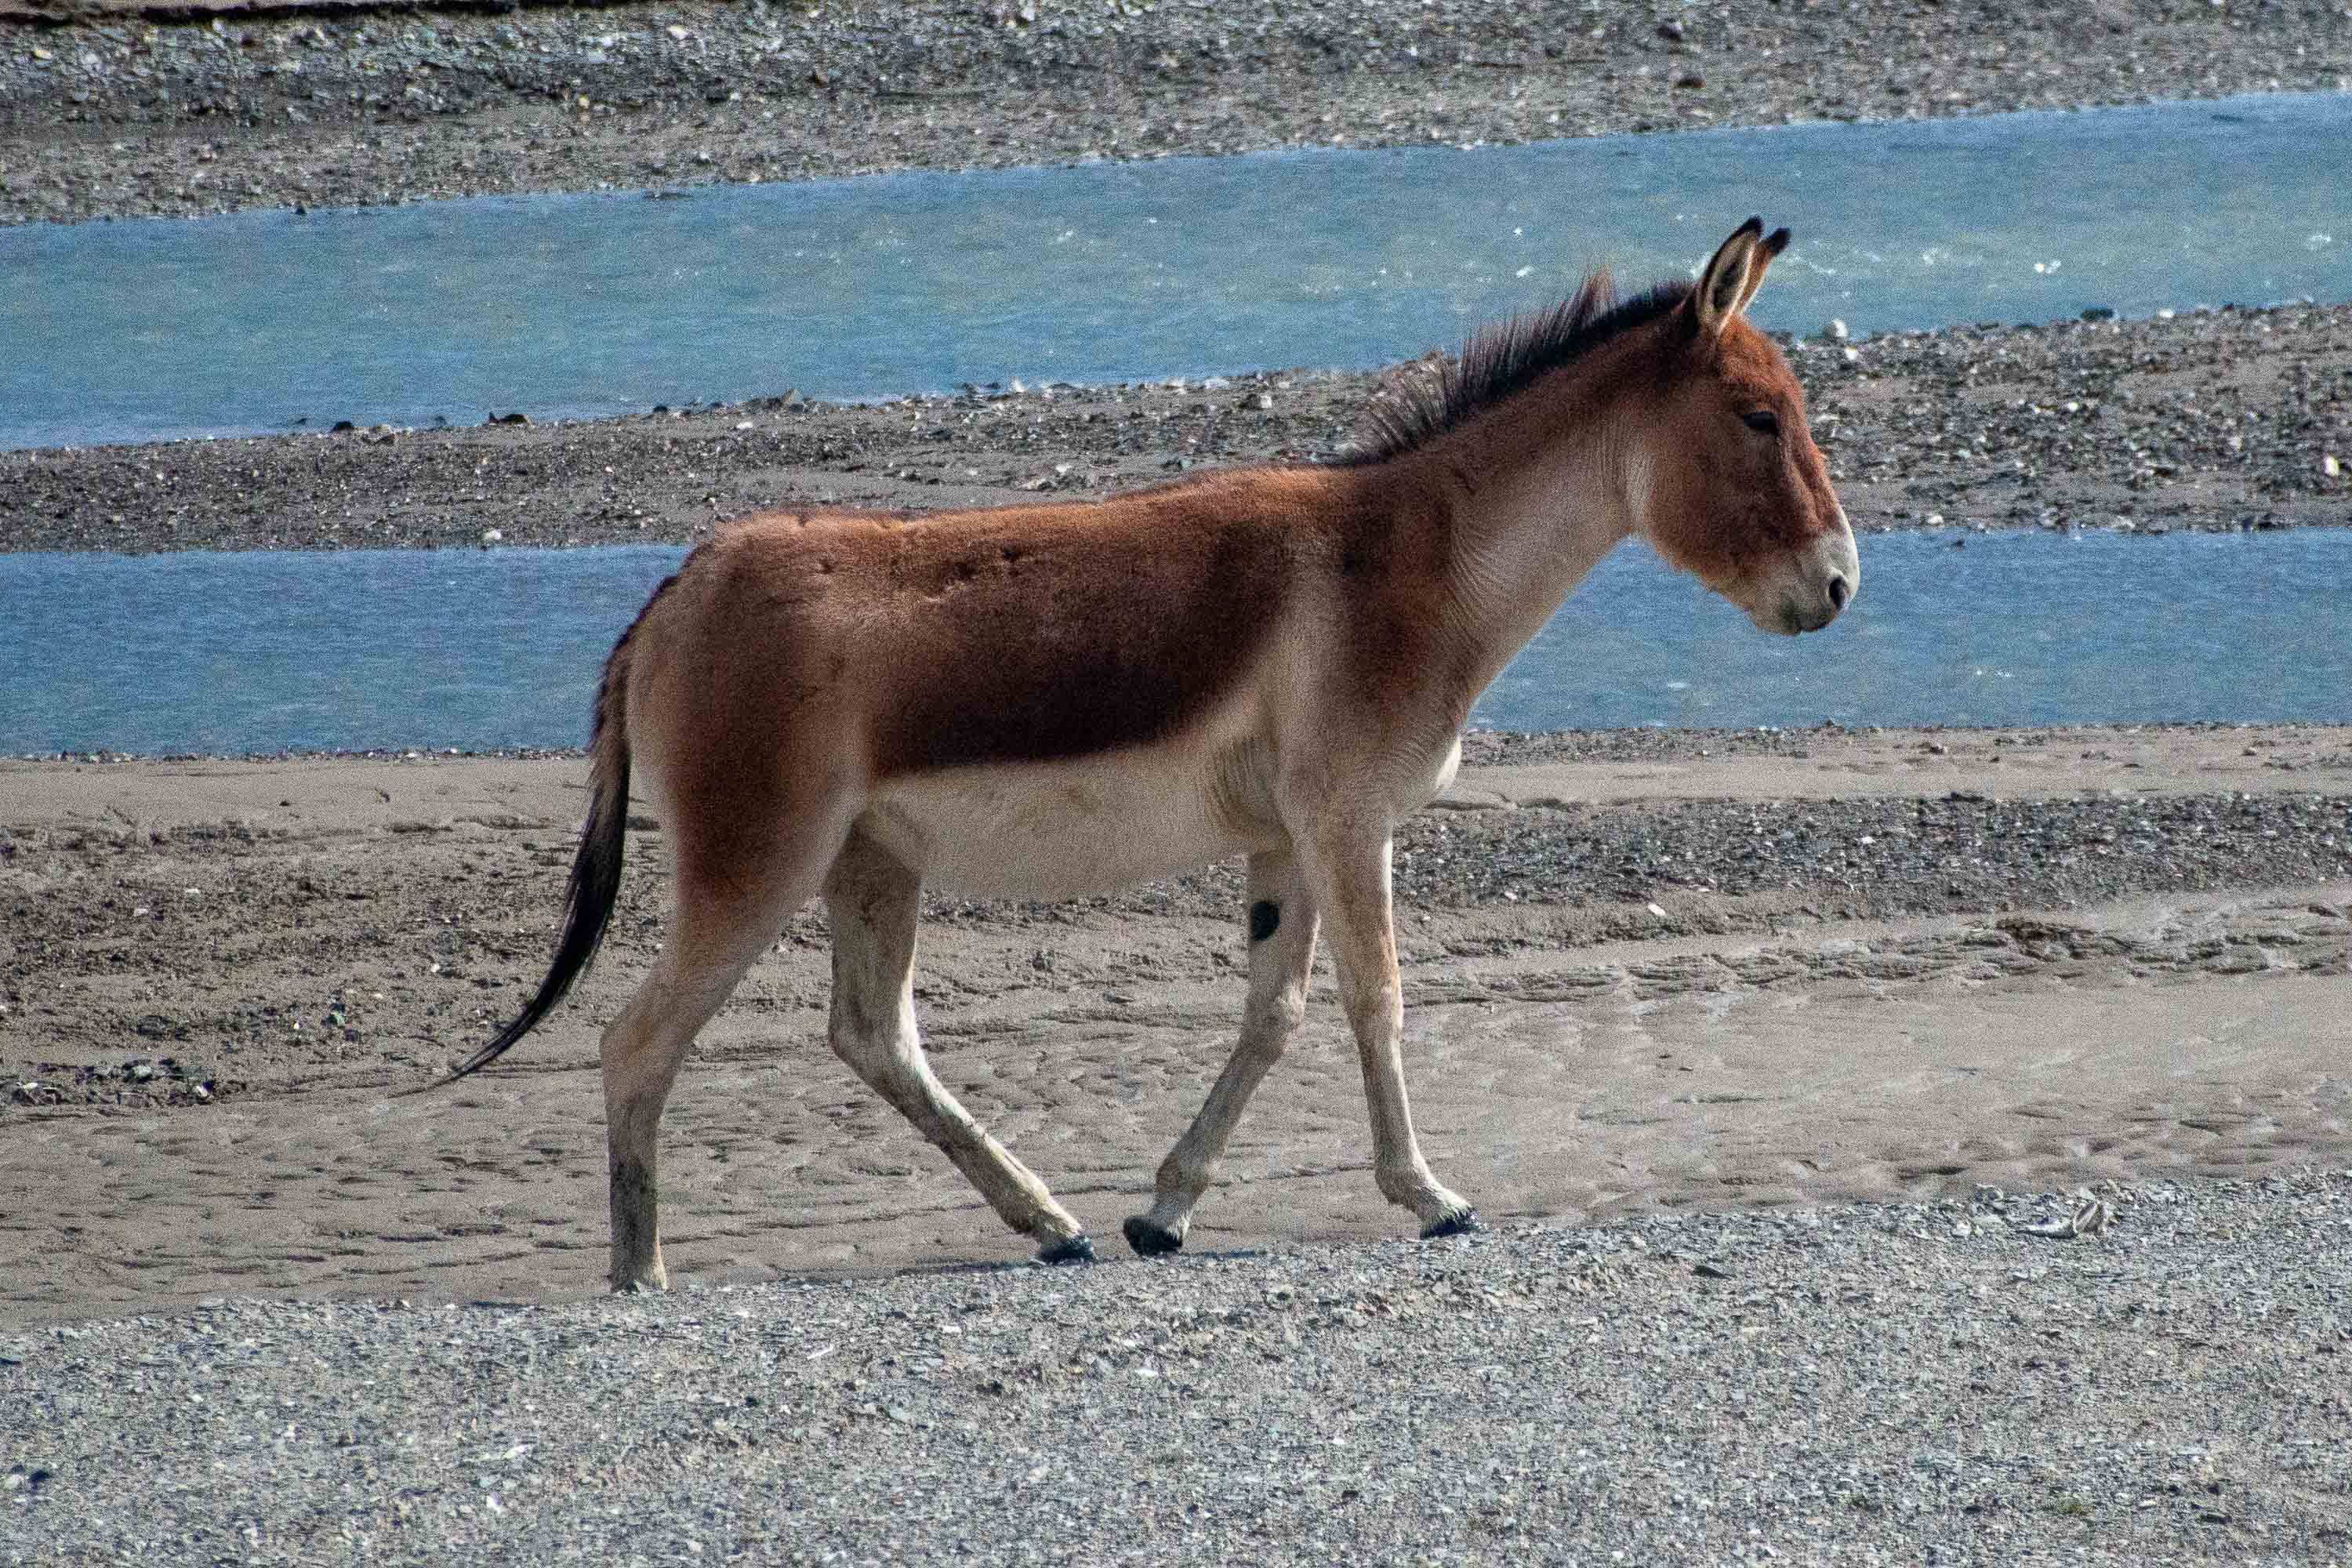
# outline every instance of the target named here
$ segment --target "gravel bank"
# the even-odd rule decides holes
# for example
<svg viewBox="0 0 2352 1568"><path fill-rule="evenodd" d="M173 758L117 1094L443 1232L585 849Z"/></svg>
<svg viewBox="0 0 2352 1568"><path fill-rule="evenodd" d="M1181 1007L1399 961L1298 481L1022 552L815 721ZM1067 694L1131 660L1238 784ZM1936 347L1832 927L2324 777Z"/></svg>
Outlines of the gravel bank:
<svg viewBox="0 0 2352 1568"><path fill-rule="evenodd" d="M152 9L201 19L155 24L117 0L0 0L0 16L64 24L0 29L0 221L206 214L249 206L371 205L451 195L839 175L908 167L959 168L1328 144L1470 143L1801 119L1899 118L2272 90L2340 89L2352 79L2352 34L2340 4L2116 0L2059 7L1847 0L1725 9L1631 4L1528 8L1442 0L1265 5L983 0L786 6L698 4L479 11L202 16L205 0Z"/></svg>
<svg viewBox="0 0 2352 1568"><path fill-rule="evenodd" d="M592 423L319 434L0 454L0 550L110 550L476 546L494 529L504 544L550 546L698 540L725 521L772 506L835 502L925 510L1063 495L1085 499L1218 463L1314 459L1339 450L1354 432L1377 377L1304 369L1164 384L976 392L858 406L809 405L781 385L773 397ZM1843 500L1858 528L1978 526L2228 530L2345 523L2352 496L2352 305L2197 311L2160 320L1979 327L1790 347ZM341 411L310 410L311 429L323 432Z"/></svg>
<svg viewBox="0 0 2352 1568"><path fill-rule="evenodd" d="M247 1304L0 1335L0 1431L8 1434L0 1561L147 1563L933 1562L2317 1563L2352 1553L2351 1171L2261 1181L2106 1189L2104 1233L2064 1236L2077 1200L1985 1188L1947 1204L1644 1219L1597 1229L1524 1227L1459 1242L819 1283L565 1306Z"/></svg>

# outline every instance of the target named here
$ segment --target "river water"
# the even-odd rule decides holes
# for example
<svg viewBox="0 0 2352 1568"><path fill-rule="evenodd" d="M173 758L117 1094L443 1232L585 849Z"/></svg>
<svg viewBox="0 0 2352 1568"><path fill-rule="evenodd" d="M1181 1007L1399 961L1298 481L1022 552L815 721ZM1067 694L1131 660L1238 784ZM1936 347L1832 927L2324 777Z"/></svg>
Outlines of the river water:
<svg viewBox="0 0 2352 1568"><path fill-rule="evenodd" d="M1333 150L956 174L919 173L671 193L471 199L405 206L0 229L0 447L75 445L364 424L477 423L494 411L586 417L785 392L852 400L1024 378L1092 383L1303 365L1362 368L1458 342L1478 321L1561 297L1597 262L1633 283L1687 274L1740 219L1758 212L1798 236L1757 307L1763 323L1809 335L1835 317L1857 333L1986 320L2046 321L2098 307L2130 315L2195 305L2352 299L2352 94L2321 94L1924 121L1612 136L1507 147Z"/></svg>
<svg viewBox="0 0 2352 1568"><path fill-rule="evenodd" d="M1610 556L1484 697L1474 721L1518 731L1649 725L2013 724L2206 720L2352 722L2352 531L2224 535L1886 533L1861 540L1864 587L1850 612L1822 634L1774 638L1635 545ZM0 553L0 753L109 750L151 754L404 747L482 749L583 744L596 678L608 647L683 552L650 546L550 550L171 553L140 556Z"/></svg>

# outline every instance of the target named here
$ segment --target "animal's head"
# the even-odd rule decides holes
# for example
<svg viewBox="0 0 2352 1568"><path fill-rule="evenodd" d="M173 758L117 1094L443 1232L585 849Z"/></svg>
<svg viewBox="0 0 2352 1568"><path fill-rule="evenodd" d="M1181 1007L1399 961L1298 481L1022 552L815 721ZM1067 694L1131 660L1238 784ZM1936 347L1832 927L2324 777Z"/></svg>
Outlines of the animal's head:
<svg viewBox="0 0 2352 1568"><path fill-rule="evenodd" d="M1668 339L1652 412L1628 451L1627 499L1634 524L1664 558L1739 606L1764 630L1791 635L1823 627L1849 604L1860 583L1853 538L1810 429L1801 389L1783 354L1744 314L1771 261L1790 241L1786 228L1765 235L1760 218L1750 218L1718 248L1688 294L1659 326Z"/></svg>

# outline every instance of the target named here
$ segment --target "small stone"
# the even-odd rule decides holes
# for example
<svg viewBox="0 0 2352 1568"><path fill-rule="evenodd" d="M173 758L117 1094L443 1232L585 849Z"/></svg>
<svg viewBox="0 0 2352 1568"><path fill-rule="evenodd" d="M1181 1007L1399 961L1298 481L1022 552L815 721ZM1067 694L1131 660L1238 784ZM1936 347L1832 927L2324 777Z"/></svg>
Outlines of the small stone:
<svg viewBox="0 0 2352 1568"><path fill-rule="evenodd" d="M2324 476L2332 479L2339 477L2342 471L2342 465L2337 457L2330 452L2322 456L2320 467Z"/></svg>
<svg viewBox="0 0 2352 1568"><path fill-rule="evenodd" d="M1270 394L1263 390L1252 392L1244 400L1244 406L1248 410L1260 412L1268 411L1273 407L1273 401Z"/></svg>
<svg viewBox="0 0 2352 1568"><path fill-rule="evenodd" d="M493 528L485 531L480 537L483 543L492 543L501 542L503 538L502 530Z"/></svg>
<svg viewBox="0 0 2352 1568"><path fill-rule="evenodd" d="M1669 41L1680 41L1685 37L1685 28L1679 20L1668 19L1659 23L1656 27L1657 36Z"/></svg>
<svg viewBox="0 0 2352 1568"><path fill-rule="evenodd" d="M672 24L665 29L673 41L683 42L689 37L688 29L682 26Z"/></svg>
<svg viewBox="0 0 2352 1568"><path fill-rule="evenodd" d="M1849 338L1849 329L1843 320L1833 318L1827 323L1823 333L1832 340L1842 342Z"/></svg>

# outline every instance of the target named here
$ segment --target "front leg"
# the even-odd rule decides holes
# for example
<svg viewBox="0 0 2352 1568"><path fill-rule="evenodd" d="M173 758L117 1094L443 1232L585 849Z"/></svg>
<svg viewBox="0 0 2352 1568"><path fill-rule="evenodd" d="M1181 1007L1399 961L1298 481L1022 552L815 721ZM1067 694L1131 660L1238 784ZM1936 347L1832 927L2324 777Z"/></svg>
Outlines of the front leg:
<svg viewBox="0 0 2352 1568"><path fill-rule="evenodd" d="M1216 1175L1229 1139L1248 1100L1302 1021L1317 937L1318 914L1297 878L1295 858L1286 848L1253 853L1248 861L1248 993L1239 1042L1192 1125L1157 1170L1153 1205L1147 1213L1128 1217L1123 1229L1131 1247L1144 1257L1171 1253L1181 1248L1194 1206Z"/></svg>
<svg viewBox="0 0 2352 1568"><path fill-rule="evenodd" d="M1313 840L1314 848L1302 857L1310 893L1324 916L1327 937L1335 959L1341 1000L1360 1051L1374 1148L1374 1173L1379 1190L1391 1202L1410 1209L1423 1222L1424 1239L1479 1230L1478 1217L1468 1202L1435 1181L1416 1142L1402 1068L1402 1006L1391 913L1390 828L1386 822L1350 832L1343 821L1328 827Z"/></svg>

